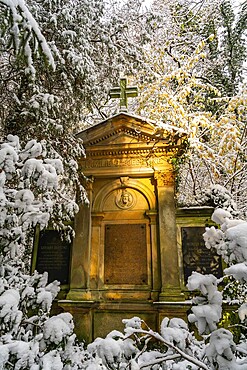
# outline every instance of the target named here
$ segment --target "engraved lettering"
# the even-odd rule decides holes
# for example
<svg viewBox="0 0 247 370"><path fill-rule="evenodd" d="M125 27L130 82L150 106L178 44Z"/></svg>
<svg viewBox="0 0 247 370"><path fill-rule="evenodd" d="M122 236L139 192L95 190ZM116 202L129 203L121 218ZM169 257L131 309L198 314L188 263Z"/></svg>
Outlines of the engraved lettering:
<svg viewBox="0 0 247 370"><path fill-rule="evenodd" d="M90 159L84 160L82 161L82 165L83 167L88 169L93 168L114 167L151 167L156 164L162 164L164 163L164 159L160 158L153 158L145 159L145 157L143 158L112 158L103 159L105 158L99 159Z"/></svg>

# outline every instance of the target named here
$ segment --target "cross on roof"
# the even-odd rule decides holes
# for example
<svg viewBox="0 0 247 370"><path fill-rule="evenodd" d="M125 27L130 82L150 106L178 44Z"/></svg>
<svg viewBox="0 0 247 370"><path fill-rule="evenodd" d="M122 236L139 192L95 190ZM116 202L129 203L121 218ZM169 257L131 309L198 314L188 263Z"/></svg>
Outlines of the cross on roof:
<svg viewBox="0 0 247 370"><path fill-rule="evenodd" d="M110 97L113 98L119 98L120 100L120 111L123 112L127 112L127 99L130 97L136 97L138 94L138 90L136 86L134 87L127 87L127 79L125 78L121 78L120 81L120 87L115 87L110 90Z"/></svg>

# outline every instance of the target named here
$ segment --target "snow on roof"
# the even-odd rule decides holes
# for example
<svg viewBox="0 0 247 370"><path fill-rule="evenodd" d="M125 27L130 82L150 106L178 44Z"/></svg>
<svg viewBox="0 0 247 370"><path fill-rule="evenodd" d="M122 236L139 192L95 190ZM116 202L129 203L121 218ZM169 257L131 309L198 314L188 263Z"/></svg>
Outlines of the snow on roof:
<svg viewBox="0 0 247 370"><path fill-rule="evenodd" d="M159 126L154 120L149 119L145 117L140 117L142 116L132 114L125 112L120 112L118 113L113 115L99 122L93 126L88 127L84 129L76 134L78 136L84 132L88 130L91 130L107 122L108 121L114 120L116 118L122 116L124 116L135 119L135 120L144 122L145 123L152 125Z"/></svg>

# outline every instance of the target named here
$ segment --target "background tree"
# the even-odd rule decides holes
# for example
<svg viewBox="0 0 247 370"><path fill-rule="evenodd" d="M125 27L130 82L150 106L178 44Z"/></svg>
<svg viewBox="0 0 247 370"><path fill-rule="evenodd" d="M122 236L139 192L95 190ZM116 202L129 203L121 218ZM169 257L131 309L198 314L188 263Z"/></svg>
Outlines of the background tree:
<svg viewBox="0 0 247 370"><path fill-rule="evenodd" d="M244 62L246 54L246 2L237 13L229 1L199 2L157 2L153 4L156 11L160 9L164 12L168 20L163 27L157 30L157 41L150 45L146 53L146 61L151 67L148 75L144 72L139 76L143 84L142 100L140 104L140 112L159 122L161 128L166 129L170 126L173 130L187 132L189 148L188 155L179 172L180 184L178 195L179 204L199 204L204 202L203 189L214 183L219 183L228 187L242 207L242 212L245 212L246 184L245 172L246 160L246 93L244 83Z"/></svg>
<svg viewBox="0 0 247 370"><path fill-rule="evenodd" d="M40 2L29 0L26 3L22 0L11 2L0 0L0 27L1 33L0 56L0 91L1 95L0 124L3 136L10 134L18 135L20 141L34 139L38 140L48 155L53 159L59 157L63 162L64 174L63 172L64 184L72 200L78 194L78 201L85 200L86 196L82 184L83 175L79 178L77 160L84 155L82 142L74 136L85 124L87 116L88 122L95 123L94 118L101 119L106 116L101 108L108 99L109 87L119 79L120 72L131 73L141 64L141 56L142 44L147 41L149 30L147 16L140 12L141 1L122 2L119 6L118 2L97 0L91 2L75 0L49 0ZM52 218L61 228L63 219L67 219L67 211L63 206L64 202L57 202L52 213ZM56 199L61 198L59 192Z"/></svg>

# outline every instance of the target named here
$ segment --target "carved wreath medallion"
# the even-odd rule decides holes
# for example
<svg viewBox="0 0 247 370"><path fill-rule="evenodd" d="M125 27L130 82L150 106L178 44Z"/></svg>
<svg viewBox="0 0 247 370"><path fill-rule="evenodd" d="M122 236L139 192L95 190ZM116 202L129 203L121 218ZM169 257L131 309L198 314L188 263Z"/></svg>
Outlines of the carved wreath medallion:
<svg viewBox="0 0 247 370"><path fill-rule="evenodd" d="M117 194L115 200L115 202L118 208L123 209L128 209L134 206L136 202L136 198L134 193L131 191L124 188L125 189L120 189Z"/></svg>

